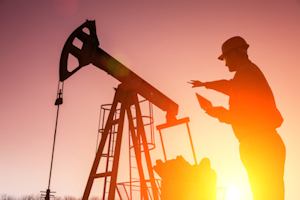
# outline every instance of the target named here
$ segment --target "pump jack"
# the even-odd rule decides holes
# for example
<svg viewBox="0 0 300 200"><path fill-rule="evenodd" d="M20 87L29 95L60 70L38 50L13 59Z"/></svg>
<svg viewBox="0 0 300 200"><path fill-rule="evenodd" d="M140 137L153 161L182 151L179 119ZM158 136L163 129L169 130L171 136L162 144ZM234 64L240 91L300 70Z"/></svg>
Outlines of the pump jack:
<svg viewBox="0 0 300 200"><path fill-rule="evenodd" d="M137 75L107 53L98 47L99 43L96 33L95 21L89 21L87 20L70 35L63 48L60 61L60 82L63 82L80 69L90 63L103 70L121 82L116 91L112 105L100 142L82 199L87 200L89 197L93 183L95 178L105 178L104 188L109 183L108 199L111 200L115 199L116 184L117 178L123 129L125 113L127 113L128 122L135 153L139 175L141 191L140 198L145 200L152 199L156 200L160 199L157 185L156 185L144 128L140 106L139 107L138 95L140 95L159 108L166 112L166 124L176 124L177 120L176 117L178 110L178 105L166 96ZM97 173L98 167L101 159L108 155L104 153L104 146L106 145L112 126L118 124L116 140L114 147L113 163L111 169L107 168L105 172ZM69 71L67 66L69 53L78 59L79 65L74 70ZM145 177L146 174L143 169L141 151L142 147L143 149L150 181L147 181ZM72 44L76 37L84 44L81 49ZM136 113L135 112L137 128L133 126L133 115L130 107L134 106ZM117 105L121 105L120 114L118 119L114 119L114 115L116 111ZM146 181L151 183L151 190L147 189ZM105 192L103 192L103 199L105 199Z"/></svg>

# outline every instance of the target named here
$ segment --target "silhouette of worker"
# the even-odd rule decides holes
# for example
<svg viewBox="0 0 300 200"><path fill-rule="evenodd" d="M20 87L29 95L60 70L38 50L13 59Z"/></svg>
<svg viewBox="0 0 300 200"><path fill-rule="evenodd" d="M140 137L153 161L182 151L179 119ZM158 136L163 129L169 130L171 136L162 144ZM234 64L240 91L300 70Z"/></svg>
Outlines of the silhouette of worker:
<svg viewBox="0 0 300 200"><path fill-rule="evenodd" d="M211 116L219 119L220 122L231 124L234 134L240 143L239 150L242 162L247 172L253 196L253 200L284 200L284 183L283 178L284 174L285 152L285 146L281 138L277 133L276 128L280 127L283 121L282 117L276 106L273 94L269 85L265 77L258 67L249 60L247 50L249 46L243 38L237 36L229 39L222 45L222 55L217 58L224 61L230 72L236 72L232 80L221 80L210 82L203 82L195 80L191 80L192 87L204 87L218 91L229 96L229 108L228 110L223 107L214 107L206 109L206 113Z"/></svg>

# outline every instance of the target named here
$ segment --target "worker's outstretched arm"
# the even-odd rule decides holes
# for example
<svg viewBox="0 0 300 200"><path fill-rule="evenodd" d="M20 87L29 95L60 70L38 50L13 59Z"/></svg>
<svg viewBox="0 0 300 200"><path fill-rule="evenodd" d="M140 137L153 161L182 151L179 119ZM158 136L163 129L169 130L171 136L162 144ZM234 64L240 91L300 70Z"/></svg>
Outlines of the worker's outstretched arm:
<svg viewBox="0 0 300 200"><path fill-rule="evenodd" d="M209 82L203 82L196 80L192 80L189 82L188 83L192 84L192 88L197 87L201 87L203 86L207 88L208 89L212 89L222 93L228 95L230 94L231 80L220 80Z"/></svg>

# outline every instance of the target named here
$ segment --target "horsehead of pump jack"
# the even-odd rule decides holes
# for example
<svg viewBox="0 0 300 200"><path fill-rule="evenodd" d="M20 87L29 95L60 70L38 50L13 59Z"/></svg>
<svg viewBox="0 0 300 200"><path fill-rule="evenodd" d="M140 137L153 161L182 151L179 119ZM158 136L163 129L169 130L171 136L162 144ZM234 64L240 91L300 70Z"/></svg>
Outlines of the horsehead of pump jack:
<svg viewBox="0 0 300 200"><path fill-rule="evenodd" d="M167 112L166 117L167 123L170 123L176 121L176 116L178 112L178 104L177 104L155 88L140 77L118 61L100 48L99 47L99 42L96 34L96 30L95 21L90 21L88 20L84 23L73 32L67 40L63 48L60 61L60 81L62 82L67 79L81 68L91 63L97 67L103 70L121 82L121 86L129 90L133 90L140 95L145 98L152 103L162 110ZM68 58L69 54L71 54L78 59L79 65L71 71L68 70ZM73 45L74 38L78 38L83 44L81 49ZM89 30L89 34L87 31L84 30Z"/></svg>

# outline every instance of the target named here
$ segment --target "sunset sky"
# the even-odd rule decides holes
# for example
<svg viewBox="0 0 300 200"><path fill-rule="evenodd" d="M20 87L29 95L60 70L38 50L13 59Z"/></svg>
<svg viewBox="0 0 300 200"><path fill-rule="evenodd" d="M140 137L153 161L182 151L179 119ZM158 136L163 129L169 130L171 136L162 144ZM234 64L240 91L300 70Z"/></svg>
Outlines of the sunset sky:
<svg viewBox="0 0 300 200"><path fill-rule="evenodd" d="M36 0L20 1L0 0L0 22L1 26L0 39L0 94L0 194L19 196L30 194L36 194L47 189L57 107L54 105L59 77L59 62L62 49L68 37L74 30L88 19L96 21L97 35L102 49L107 52L179 105L178 119L186 117L190 118L189 124L198 162L204 157L208 157L218 177L218 186L236 188L240 193L240 200L252 200L246 172L240 160L238 149L239 144L229 125L223 124L205 114L198 104L195 93L201 94L212 101L213 105L228 107L228 97L202 88L193 89L186 81L193 80L209 81L232 78L234 74L229 72L224 63L216 59L221 53L221 44L229 38L238 35L243 37L249 45L249 59L260 67L267 79L273 91L277 106L284 118L284 122L278 130L287 148L285 171L286 200L299 200L300 162L300 127L299 123L300 105L300 49L300 0L260 0L246 1L242 0L180 1L175 0L155 1L104 1L54 0L42 1ZM115 88L120 83L105 72L89 64L64 82L64 102L60 109L51 187L57 196L71 195L78 197L82 196L95 154L100 105L112 103ZM171 159L181 154L189 163L194 164L191 149L186 142L188 137L186 129L174 128L170 133L164 132L167 156ZM163 159L158 132L156 132L156 149L151 152L153 165L157 159ZM155 125L165 124L165 113L155 107L154 112ZM122 174L129 173L124 170Z"/></svg>

